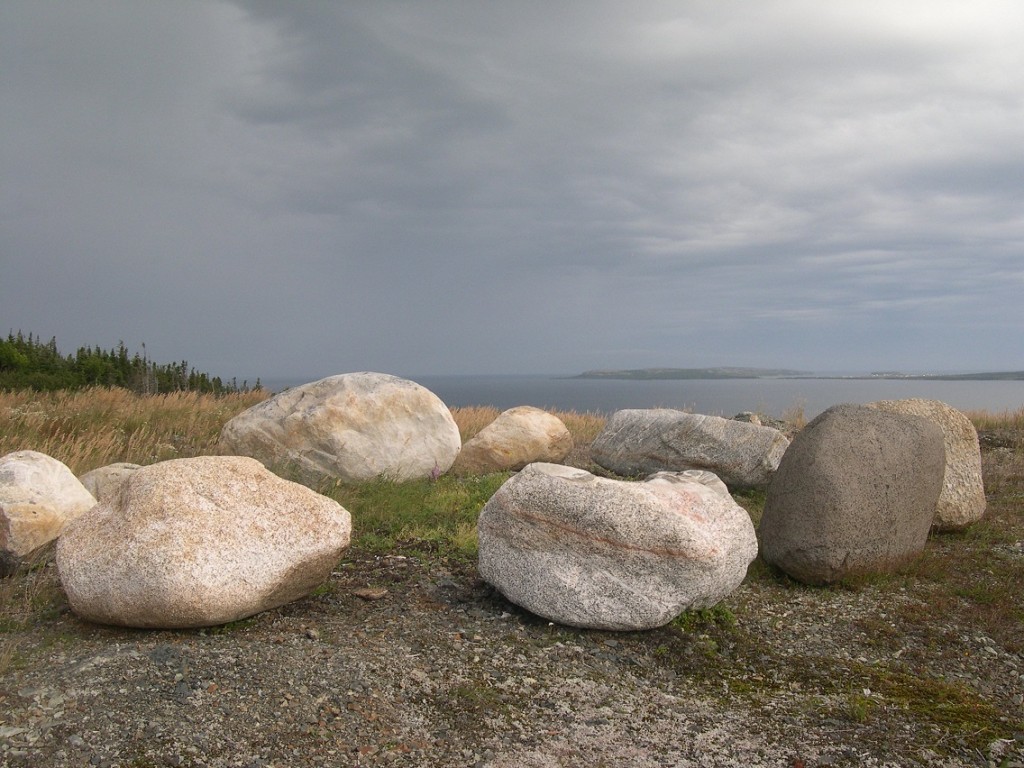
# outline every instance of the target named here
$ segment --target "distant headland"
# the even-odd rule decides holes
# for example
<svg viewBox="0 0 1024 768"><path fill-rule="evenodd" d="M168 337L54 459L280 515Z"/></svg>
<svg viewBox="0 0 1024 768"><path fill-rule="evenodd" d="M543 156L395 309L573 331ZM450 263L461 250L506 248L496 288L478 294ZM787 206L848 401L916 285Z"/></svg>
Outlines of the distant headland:
<svg viewBox="0 0 1024 768"><path fill-rule="evenodd" d="M1024 380L1024 371L988 372L952 374L911 374L894 371L887 371L845 375L827 375L797 370L738 367L715 367L711 368L655 368L612 370L592 370L570 377L577 379L638 380L678 380L757 379L779 378L790 379L894 379L917 380Z"/></svg>
<svg viewBox="0 0 1024 768"><path fill-rule="evenodd" d="M593 370L584 372L571 378L584 379L649 380L698 379L747 379L770 378L796 378L810 376L814 374L795 370L734 367L717 367L713 368L653 368L622 370Z"/></svg>

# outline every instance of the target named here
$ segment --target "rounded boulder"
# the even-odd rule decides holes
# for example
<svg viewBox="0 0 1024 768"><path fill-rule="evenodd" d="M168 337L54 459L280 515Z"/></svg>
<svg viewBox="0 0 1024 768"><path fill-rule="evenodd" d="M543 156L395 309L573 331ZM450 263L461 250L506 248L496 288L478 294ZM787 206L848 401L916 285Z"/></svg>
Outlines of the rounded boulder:
<svg viewBox="0 0 1024 768"><path fill-rule="evenodd" d="M945 461L942 430L934 423L921 417L899 414L859 405L837 405L824 411L795 436L770 484L759 528L762 558L798 580L812 584L827 584L852 576L888 572L919 555L924 548L942 483Z"/></svg>
<svg viewBox="0 0 1024 768"><path fill-rule="evenodd" d="M530 463L538 462L558 463L565 459L574 446L570 431L559 418L541 409L529 406L519 406L502 412L496 419L464 444L452 468L453 472L464 474L480 474L521 469Z"/></svg>
<svg viewBox="0 0 1024 768"><path fill-rule="evenodd" d="M401 481L434 476L449 470L461 447L460 433L449 409L437 396L417 383L387 374L364 372L337 375L289 389L237 415L223 427L220 437L220 452L253 457L281 475L313 487L327 478L355 484L381 477Z"/></svg>
<svg viewBox="0 0 1024 768"><path fill-rule="evenodd" d="M96 504L96 500L65 464L45 454L29 450L11 452L0 458L0 571L7 572L17 569L26 556L57 538L71 521L89 510Z"/></svg>
<svg viewBox="0 0 1024 768"><path fill-rule="evenodd" d="M69 525L58 541L56 559L59 576L72 610L86 620L104 624L153 628L178 628L209 626L237 620L304 597L329 577L351 537L350 514L337 503L301 485L281 479L253 459L243 457L209 456L168 461L136 469L123 482L118 493Z"/></svg>
<svg viewBox="0 0 1024 768"><path fill-rule="evenodd" d="M642 483L601 478L583 470L546 463L532 463L507 481L484 506L478 522L480 575L516 604L550 620L572 626L610 630L640 630L663 625L685 610L711 607L738 587L757 552L756 534L747 513L732 500L724 484L710 472L657 473Z"/></svg>
<svg viewBox="0 0 1024 768"><path fill-rule="evenodd" d="M869 406L888 411L924 417L936 423L943 432L946 460L942 491L937 502L932 527L936 531L951 531L963 529L983 518L986 502L982 472L980 444L977 431L966 415L941 401L914 398L910 399L876 401Z"/></svg>

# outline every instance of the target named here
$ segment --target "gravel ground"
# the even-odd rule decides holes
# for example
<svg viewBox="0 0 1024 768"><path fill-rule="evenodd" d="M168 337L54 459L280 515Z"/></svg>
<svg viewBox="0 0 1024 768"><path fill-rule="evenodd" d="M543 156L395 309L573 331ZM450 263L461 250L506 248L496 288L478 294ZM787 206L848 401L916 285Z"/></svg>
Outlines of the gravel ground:
<svg viewBox="0 0 1024 768"><path fill-rule="evenodd" d="M329 584L307 599L223 628L200 631L137 631L99 627L76 620L58 595L53 565L36 573L48 585L51 606L19 640L18 651L0 679L0 766L199 766L244 768L296 766L486 766L497 768L564 766L979 766L1024 767L1024 661L1020 645L991 638L953 610L933 614L937 585L926 579L863 585L855 589L813 589L759 570L719 609L649 632L617 633L576 630L550 624L513 606L479 579L472 564L350 551ZM1024 541L1001 543L998 556L1024 576ZM961 546L947 537L938 547Z"/></svg>

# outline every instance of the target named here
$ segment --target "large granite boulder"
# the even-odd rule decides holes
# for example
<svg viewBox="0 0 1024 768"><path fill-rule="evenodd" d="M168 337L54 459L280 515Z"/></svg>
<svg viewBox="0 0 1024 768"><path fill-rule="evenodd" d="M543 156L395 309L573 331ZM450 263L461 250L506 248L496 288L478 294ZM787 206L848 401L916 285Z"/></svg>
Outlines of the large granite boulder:
<svg viewBox="0 0 1024 768"><path fill-rule="evenodd" d="M303 486L277 477L255 460L244 457L210 456L162 462L137 469L124 481L119 492L70 524L58 541L56 559L59 576L72 610L84 619L98 623L151 628L175 628L209 626L237 620L305 596L329 577L351 537L350 514L334 501Z"/></svg>
<svg viewBox="0 0 1024 768"><path fill-rule="evenodd" d="M756 536L748 514L733 501L723 483L709 472L657 473L643 483L601 478L583 470L547 463L533 463L508 480L485 505L478 520L479 568L482 577L515 603L547 619L566 625L611 630L638 630L663 625L685 610L712 606L736 589L757 552Z"/></svg>
<svg viewBox="0 0 1024 768"><path fill-rule="evenodd" d="M766 488L790 442L779 430L745 422L669 409L629 409L615 412L591 447L591 457L599 465L623 476L637 476L659 471L707 470L713 472L731 488Z"/></svg>
<svg viewBox="0 0 1024 768"><path fill-rule="evenodd" d="M462 446L459 431L449 409L436 395L414 382L386 374L363 372L337 375L287 390L237 415L224 426L219 439L222 453L251 456L283 475L313 487L328 477L355 484L383 476L400 481L432 476L448 471Z"/></svg>
<svg viewBox="0 0 1024 768"><path fill-rule="evenodd" d="M98 502L107 500L115 494L123 483L131 473L140 468L138 464L123 462L119 462L94 469L80 476L79 480L86 489L95 497Z"/></svg>
<svg viewBox="0 0 1024 768"><path fill-rule="evenodd" d="M960 530L981 519L986 507L986 502L982 472L980 445L977 431L966 415L940 400L916 399L887 400L874 402L870 406L892 412L920 416L935 422L943 431L946 456L946 464L943 485L935 510L932 526L933 530L942 531Z"/></svg>
<svg viewBox="0 0 1024 768"><path fill-rule="evenodd" d="M826 410L796 435L769 487L759 530L762 558L797 579L810 584L827 584L850 576L887 572L919 555L924 547L942 484L945 462L942 430L933 422L920 417L898 414L858 405L838 405Z"/></svg>
<svg viewBox="0 0 1024 768"><path fill-rule="evenodd" d="M565 459L573 447L572 437L564 423L557 417L541 409L529 406L521 406L504 411L491 423L464 444L452 467L452 471L461 474L478 474L521 469L530 463L539 462L559 463Z"/></svg>
<svg viewBox="0 0 1024 768"><path fill-rule="evenodd" d="M24 450L10 453L0 457L0 575L8 575L24 563L30 554L57 538L71 521L94 506L96 501L65 464L47 455L34 451Z"/></svg>

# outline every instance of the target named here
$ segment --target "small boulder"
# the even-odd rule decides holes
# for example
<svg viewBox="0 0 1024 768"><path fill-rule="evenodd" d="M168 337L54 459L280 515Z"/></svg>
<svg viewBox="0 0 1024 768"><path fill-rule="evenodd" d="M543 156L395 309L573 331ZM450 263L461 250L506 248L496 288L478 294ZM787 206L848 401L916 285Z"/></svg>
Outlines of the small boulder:
<svg viewBox="0 0 1024 768"><path fill-rule="evenodd" d="M289 389L237 415L223 427L220 437L220 452L254 457L271 469L312 487L329 477L355 484L382 476L399 481L434 476L449 470L462 445L459 431L449 409L436 395L414 382L385 374L365 372L338 375Z"/></svg>
<svg viewBox="0 0 1024 768"><path fill-rule="evenodd" d="M979 437L976 429L966 415L941 401L924 399L880 400L868 405L887 411L924 417L936 423L943 431L946 455L946 464L942 491L936 506L932 527L935 531L949 531L960 530L982 519L986 506Z"/></svg>
<svg viewBox="0 0 1024 768"><path fill-rule="evenodd" d="M255 460L243 457L208 456L162 462L137 469L127 477L118 493L69 525L58 541L56 556L58 573L72 610L84 619L98 623L147 628L179 628L209 626L237 620L303 597L328 578L351 537L350 514L334 501L307 488L275 476Z"/></svg>
<svg viewBox="0 0 1024 768"><path fill-rule="evenodd" d="M789 444L789 440L778 430L746 422L668 409L629 409L615 412L591 447L591 458L600 466L624 476L644 475L659 471L708 470L719 476L729 488L765 488Z"/></svg>
<svg viewBox="0 0 1024 768"><path fill-rule="evenodd" d="M97 504L95 499L65 464L47 455L35 451L25 450L10 453L0 458L0 575L8 575L19 567L31 553L57 538L71 521Z"/></svg>
<svg viewBox="0 0 1024 768"><path fill-rule="evenodd" d="M480 474L521 469L530 463L539 462L559 463L564 460L573 447L572 437L564 423L557 417L541 409L529 406L521 406L504 411L491 423L464 444L452 467L453 472L464 474Z"/></svg>
<svg viewBox="0 0 1024 768"><path fill-rule="evenodd" d="M552 621L572 626L611 630L637 630L662 626L684 610L711 607L737 588L757 552L756 534L747 513L732 500L724 484L709 472L657 473L642 483L601 478L583 470L545 463L532 463L507 481L484 506L478 521L479 573L511 601Z"/></svg>
<svg viewBox="0 0 1024 768"><path fill-rule="evenodd" d="M936 424L921 417L898 414L858 405L838 405L826 410L796 435L769 486L759 531L763 559L798 580L812 584L828 584L850 576L887 572L919 555L923 550L942 483L945 461L942 432Z"/></svg>
<svg viewBox="0 0 1024 768"><path fill-rule="evenodd" d="M79 478L84 487L95 497L98 502L107 500L116 493L120 486L131 473L140 468L138 464L122 462L108 465L92 470L84 474Z"/></svg>

